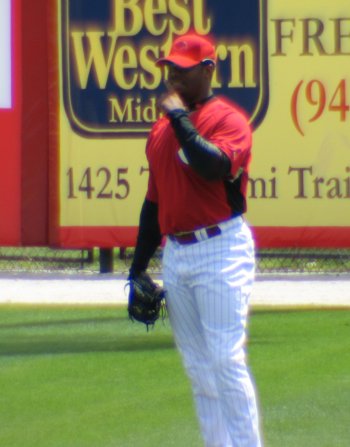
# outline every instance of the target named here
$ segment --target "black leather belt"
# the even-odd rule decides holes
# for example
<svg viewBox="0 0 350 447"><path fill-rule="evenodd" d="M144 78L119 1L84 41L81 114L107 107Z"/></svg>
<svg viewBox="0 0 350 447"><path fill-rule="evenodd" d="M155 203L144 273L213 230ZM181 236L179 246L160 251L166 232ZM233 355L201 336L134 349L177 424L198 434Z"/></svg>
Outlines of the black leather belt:
<svg viewBox="0 0 350 447"><path fill-rule="evenodd" d="M221 229L217 224L212 226L195 231L191 232L186 232L174 234L168 236L170 240L175 241L180 244L183 245L191 244L199 242L213 237L221 234Z"/></svg>

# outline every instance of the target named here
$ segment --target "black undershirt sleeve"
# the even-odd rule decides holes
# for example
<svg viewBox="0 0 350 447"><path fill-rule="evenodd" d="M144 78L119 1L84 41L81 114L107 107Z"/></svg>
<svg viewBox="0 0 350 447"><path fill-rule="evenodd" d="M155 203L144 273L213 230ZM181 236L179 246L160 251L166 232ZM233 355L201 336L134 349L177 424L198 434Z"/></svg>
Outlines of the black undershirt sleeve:
<svg viewBox="0 0 350 447"><path fill-rule="evenodd" d="M161 242L161 234L158 219L158 205L155 203L145 199L141 210L138 235L133 259L130 271L130 278L147 269L150 260Z"/></svg>
<svg viewBox="0 0 350 447"><path fill-rule="evenodd" d="M228 156L216 146L200 136L197 130L193 125L189 118L188 114L185 110L179 109L171 111L167 114L169 118L178 140L181 145L191 167L201 176L207 180L219 180L225 178L230 174L231 166L231 162Z"/></svg>

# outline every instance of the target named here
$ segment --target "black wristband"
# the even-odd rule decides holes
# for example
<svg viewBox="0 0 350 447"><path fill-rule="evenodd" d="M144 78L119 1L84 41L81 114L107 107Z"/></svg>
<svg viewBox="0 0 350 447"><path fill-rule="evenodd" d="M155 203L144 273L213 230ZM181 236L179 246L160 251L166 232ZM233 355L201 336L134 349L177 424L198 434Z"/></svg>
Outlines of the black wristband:
<svg viewBox="0 0 350 447"><path fill-rule="evenodd" d="M175 109L168 112L167 115L170 119L171 120L177 119L178 118L182 116L187 116L190 114L184 109Z"/></svg>

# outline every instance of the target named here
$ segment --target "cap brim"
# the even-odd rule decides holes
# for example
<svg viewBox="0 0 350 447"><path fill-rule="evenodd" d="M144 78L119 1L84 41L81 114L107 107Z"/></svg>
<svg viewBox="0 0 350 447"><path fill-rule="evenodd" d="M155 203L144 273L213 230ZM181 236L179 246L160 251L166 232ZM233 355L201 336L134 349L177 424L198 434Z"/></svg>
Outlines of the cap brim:
<svg viewBox="0 0 350 447"><path fill-rule="evenodd" d="M182 68L190 68L200 64L200 60L199 62L189 58L178 55L177 56L173 55L175 56L167 56L169 57L159 59L156 63L157 66L161 66L167 64L173 64Z"/></svg>

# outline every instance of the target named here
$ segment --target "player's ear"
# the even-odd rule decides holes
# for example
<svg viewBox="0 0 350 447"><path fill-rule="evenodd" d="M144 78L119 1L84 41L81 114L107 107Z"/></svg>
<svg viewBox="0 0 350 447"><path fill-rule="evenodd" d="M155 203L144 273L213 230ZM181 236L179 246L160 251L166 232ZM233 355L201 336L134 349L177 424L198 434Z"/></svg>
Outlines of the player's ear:
<svg viewBox="0 0 350 447"><path fill-rule="evenodd" d="M215 68L215 65L212 63L204 66L204 68L205 74L207 79L210 80L212 79Z"/></svg>
<svg viewBox="0 0 350 447"><path fill-rule="evenodd" d="M211 78L215 69L215 63L211 60L206 60L201 63L203 67L207 77L209 78L209 77Z"/></svg>

